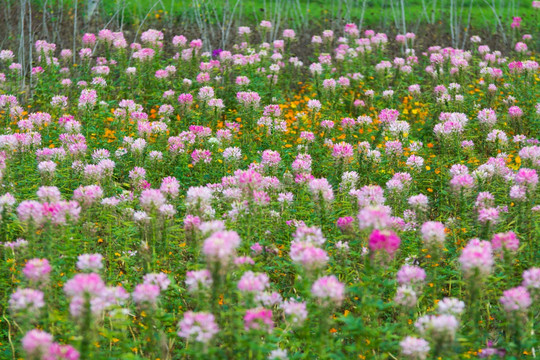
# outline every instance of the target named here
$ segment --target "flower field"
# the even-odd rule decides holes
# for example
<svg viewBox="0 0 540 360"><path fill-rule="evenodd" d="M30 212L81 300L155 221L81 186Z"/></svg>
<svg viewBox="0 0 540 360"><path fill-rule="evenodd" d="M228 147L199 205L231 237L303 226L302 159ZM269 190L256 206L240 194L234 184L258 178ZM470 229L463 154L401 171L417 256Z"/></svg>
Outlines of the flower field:
<svg viewBox="0 0 540 360"><path fill-rule="evenodd" d="M178 35L168 39L158 30L141 31L139 41L129 44L124 34L105 29L78 38L76 53L39 39L35 42L31 75L25 78L12 50L0 50L0 254L0 358L37 360L78 359L532 359L540 356L540 194L540 72L535 57L539 34L519 34L520 18L514 18L514 45L508 49L491 49L477 36L471 37L472 48L466 51L435 45L418 49L413 33L391 36L347 24L344 29L313 34L308 58L295 57L297 34L292 29L283 30L280 41L265 42L273 23L260 22L261 40L250 27L238 27L238 37L245 39L230 48L204 52L203 41Z"/></svg>

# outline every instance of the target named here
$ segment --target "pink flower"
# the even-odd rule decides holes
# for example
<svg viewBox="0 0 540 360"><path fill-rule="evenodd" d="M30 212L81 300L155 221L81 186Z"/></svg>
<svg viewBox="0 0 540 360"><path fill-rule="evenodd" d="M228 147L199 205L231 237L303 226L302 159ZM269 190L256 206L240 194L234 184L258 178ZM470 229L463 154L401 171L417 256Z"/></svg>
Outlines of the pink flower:
<svg viewBox="0 0 540 360"><path fill-rule="evenodd" d="M17 289L11 296L9 300L9 305L10 311L14 313L23 312L33 317L37 316L38 311L45 306L44 295L42 291L31 289Z"/></svg>
<svg viewBox="0 0 540 360"><path fill-rule="evenodd" d="M26 354L29 359L39 359L44 356L48 354L50 348L53 343L53 336L46 332L41 330L33 329L26 333L22 340L22 347Z"/></svg>
<svg viewBox="0 0 540 360"><path fill-rule="evenodd" d="M532 289L540 290L540 268L534 267L530 269L523 272L523 286Z"/></svg>
<svg viewBox="0 0 540 360"><path fill-rule="evenodd" d="M438 342L443 341L452 341L455 337L456 332L459 326L459 323L455 316L451 315L425 315L419 319L415 324L415 326L423 336L430 336L434 340Z"/></svg>
<svg viewBox="0 0 540 360"><path fill-rule="evenodd" d="M294 30L290 29L285 29L283 32L283 38L288 39L294 39L296 35Z"/></svg>
<svg viewBox="0 0 540 360"><path fill-rule="evenodd" d="M147 305L154 306L157 302L158 297L160 294L160 286L148 283L144 283L142 284L138 284L132 294L132 297L135 303L142 305Z"/></svg>
<svg viewBox="0 0 540 360"><path fill-rule="evenodd" d="M486 208L493 207L494 203L494 197L491 193L487 192L480 192L477 197L477 199L475 203L475 206L480 209L482 208Z"/></svg>
<svg viewBox="0 0 540 360"><path fill-rule="evenodd" d="M41 225L44 219L44 215L42 209L42 205L37 201L30 200L26 200L21 202L17 208L17 212L19 220L24 223L28 223L31 222L36 225Z"/></svg>
<svg viewBox="0 0 540 360"><path fill-rule="evenodd" d="M291 244L290 256L293 262L300 264L308 271L312 271L321 268L325 266L329 259L327 253L322 249L317 247L312 243L306 241L302 241L294 240Z"/></svg>
<svg viewBox="0 0 540 360"><path fill-rule="evenodd" d="M417 295L415 291L411 286L407 285L402 285L398 287L394 300L395 303L406 308L414 308L416 305L418 300Z"/></svg>
<svg viewBox="0 0 540 360"><path fill-rule="evenodd" d="M94 45L96 41L96 37L95 34L91 33L85 33L82 38L82 41L83 45L89 46L93 46Z"/></svg>
<svg viewBox="0 0 540 360"><path fill-rule="evenodd" d="M187 93L183 93L178 96L178 101L182 106L187 107L193 103L193 97L191 94Z"/></svg>
<svg viewBox="0 0 540 360"><path fill-rule="evenodd" d="M212 154L209 150L203 149L195 149L192 153L191 155L192 159L192 164L195 165L200 162L209 163L212 161Z"/></svg>
<svg viewBox="0 0 540 360"><path fill-rule="evenodd" d="M422 194L418 194L420 195L415 195L410 197L408 200L409 205L415 210L418 211L427 211L429 208L428 202L429 203L428 197Z"/></svg>
<svg viewBox="0 0 540 360"><path fill-rule="evenodd" d="M439 244L443 244L446 236L445 231L445 226L440 222L436 222L430 221L426 222L422 225L421 232L424 243L430 247Z"/></svg>
<svg viewBox="0 0 540 360"><path fill-rule="evenodd" d="M254 260L251 257L247 256L243 256L239 257L236 257L234 261L234 264L237 265L242 265L246 264L253 265L255 264Z"/></svg>
<svg viewBox="0 0 540 360"><path fill-rule="evenodd" d="M523 110L517 106L513 106L508 109L508 113L511 118L518 118L522 116L523 116Z"/></svg>
<svg viewBox="0 0 540 360"><path fill-rule="evenodd" d="M52 269L47 259L30 259L26 264L22 271L25 276L31 281L36 282L44 282L48 280L50 273Z"/></svg>
<svg viewBox="0 0 540 360"><path fill-rule="evenodd" d="M217 325L213 314L202 312L197 313L190 311L185 313L183 318L178 325L180 329L177 336L203 343L208 343L219 331L218 325Z"/></svg>
<svg viewBox="0 0 540 360"><path fill-rule="evenodd" d="M536 170L532 169L525 168L520 168L515 176L515 180L518 185L521 185L526 187L531 190L534 190L538 184L539 178Z"/></svg>
<svg viewBox="0 0 540 360"><path fill-rule="evenodd" d="M308 227L302 223L301 225L297 225L298 227L293 235L294 241L311 243L315 245L322 245L326 240L320 228L316 227Z"/></svg>
<svg viewBox="0 0 540 360"><path fill-rule="evenodd" d="M322 105L320 101L316 99L312 99L307 101L307 108L315 112L317 112L321 109Z"/></svg>
<svg viewBox="0 0 540 360"><path fill-rule="evenodd" d="M202 252L210 263L220 263L221 265L225 265L231 261L234 257L236 248L240 245L241 240L237 233L233 231L218 231L205 240L202 246Z"/></svg>
<svg viewBox="0 0 540 360"><path fill-rule="evenodd" d="M263 248L258 242L254 244L249 248L256 254L258 254L262 253L263 249Z"/></svg>
<svg viewBox="0 0 540 360"><path fill-rule="evenodd" d="M309 182L309 188L313 196L315 201L324 201L328 202L333 200L334 196L332 186L325 177L320 179L314 179Z"/></svg>
<svg viewBox="0 0 540 360"><path fill-rule="evenodd" d="M81 186L75 190L73 194L73 199L81 203L81 206L86 206L86 207L90 206L103 197L103 191L101 187L97 185L91 185L87 186Z"/></svg>
<svg viewBox="0 0 540 360"><path fill-rule="evenodd" d="M271 150L264 150L262 154L262 164L267 166L272 167L278 166L281 160L281 156L280 156L279 152Z"/></svg>
<svg viewBox="0 0 540 360"><path fill-rule="evenodd" d="M396 273L397 280L400 285L409 285L422 284L426 278L426 274L424 270L418 266L410 265L405 265Z"/></svg>
<svg viewBox="0 0 540 360"><path fill-rule="evenodd" d="M462 269L466 277L470 277L477 274L481 277L486 277L491 273L494 262L491 243L487 241L483 241L476 239L471 239L463 250L459 259Z"/></svg>
<svg viewBox="0 0 540 360"><path fill-rule="evenodd" d="M86 271L94 272L98 271L103 268L103 266L102 262L103 256L100 254L83 254L78 257L77 267L81 270Z"/></svg>
<svg viewBox="0 0 540 360"><path fill-rule="evenodd" d="M362 209L359 213L357 217L359 224L359 229L382 229L390 227L392 223L391 214L391 209L387 206L369 206Z"/></svg>
<svg viewBox="0 0 540 360"><path fill-rule="evenodd" d="M163 40L164 34L160 31L152 29L149 29L141 34L141 41L147 43L149 43L154 46L159 45L160 41Z"/></svg>
<svg viewBox="0 0 540 360"><path fill-rule="evenodd" d="M440 314L454 315L458 315L462 314L465 308L465 303L455 298L443 298L442 300L437 303L437 309Z"/></svg>
<svg viewBox="0 0 540 360"><path fill-rule="evenodd" d="M81 357L78 351L70 345L61 345L57 343L53 343L49 348L48 355L43 358L43 360L77 360Z"/></svg>
<svg viewBox="0 0 540 360"><path fill-rule="evenodd" d="M345 297L345 285L338 280L334 275L318 278L313 284L311 290L312 295L322 301L326 305L330 305L339 306L343 301Z"/></svg>
<svg viewBox="0 0 540 360"><path fill-rule="evenodd" d="M244 319L244 324L245 330L249 330L253 329L258 330L265 330L270 333L272 331L274 324L272 318L272 311L268 309L262 308L256 308L247 310Z"/></svg>
<svg viewBox="0 0 540 360"><path fill-rule="evenodd" d="M212 282L211 275L208 270L204 269L205 270L193 271L188 271L186 274L186 278L185 283L187 287L189 292L193 293L194 292L203 290L207 289L211 286Z"/></svg>
<svg viewBox="0 0 540 360"><path fill-rule="evenodd" d="M425 339L419 338L409 336L400 342L401 352L407 359L414 360L424 360L427 358L430 348L429 344Z"/></svg>
<svg viewBox="0 0 540 360"><path fill-rule="evenodd" d="M95 273L91 273L87 274L77 274L71 279L66 282L64 286L64 290L67 295L71 297L79 296L82 297L86 294L88 294L91 296L95 296L99 295L103 292L105 288L105 284L99 275Z"/></svg>
<svg viewBox="0 0 540 360"><path fill-rule="evenodd" d="M160 189L161 192L173 198L177 197L179 195L180 185L179 181L174 177L168 176L170 177L167 177L163 178Z"/></svg>
<svg viewBox="0 0 540 360"><path fill-rule="evenodd" d="M183 221L184 223L184 229L187 231L191 231L198 228L198 227L201 223L200 217L187 214Z"/></svg>
<svg viewBox="0 0 540 360"><path fill-rule="evenodd" d="M379 114L379 121L385 125L395 122L399 116L399 111L394 109L383 109Z"/></svg>
<svg viewBox="0 0 540 360"><path fill-rule="evenodd" d="M159 286L160 290L163 291L167 290L171 282L167 274L163 273L149 273L144 276L143 279L144 284L151 284Z"/></svg>
<svg viewBox="0 0 540 360"><path fill-rule="evenodd" d="M244 273L239 281L237 286L240 291L248 293L260 293L264 291L268 287L269 283L269 279L267 274L261 273L255 273L251 271L247 271L249 272Z"/></svg>
<svg viewBox="0 0 540 360"><path fill-rule="evenodd" d="M79 108L86 109L92 108L96 105L97 101L97 94L96 90L86 89L83 89L79 98Z"/></svg>
<svg viewBox="0 0 540 360"><path fill-rule="evenodd" d="M281 309L282 307L284 313L290 321L295 325L299 326L307 319L308 313L306 305L306 302L298 302L292 299L291 300L285 301L281 304Z"/></svg>
<svg viewBox="0 0 540 360"><path fill-rule="evenodd" d="M185 36L181 35L177 36L174 36L172 42L173 45L177 47L182 47L186 46L187 42L187 38Z"/></svg>
<svg viewBox="0 0 540 360"><path fill-rule="evenodd" d="M474 187L474 180L472 176L468 174L461 174L463 175L458 175L454 176L450 182L450 187L451 185L452 190L458 193L462 192L465 194L469 194Z"/></svg>
<svg viewBox="0 0 540 360"><path fill-rule="evenodd" d="M349 144L344 142L339 142L341 143L335 144L333 146L332 156L337 159L349 159L353 157L354 155L354 150L353 146Z"/></svg>
<svg viewBox="0 0 540 360"><path fill-rule="evenodd" d="M502 305L506 312L522 312L528 309L532 302L530 295L525 287L521 286L504 291L503 296L499 299Z"/></svg>
<svg viewBox="0 0 540 360"><path fill-rule="evenodd" d="M479 112L477 117L480 123L485 125L490 128L494 126L497 122L497 118L496 114L494 110L489 108L490 109L483 109Z"/></svg>
<svg viewBox="0 0 540 360"><path fill-rule="evenodd" d="M497 223L499 219L499 210L496 208L482 208L477 212L479 213L478 217L478 221L482 224L485 224L492 225Z"/></svg>
<svg viewBox="0 0 540 360"><path fill-rule="evenodd" d="M239 103L245 107L258 107L260 103L261 98L259 94L255 92L250 91L248 92L238 92L237 95L237 99Z"/></svg>
<svg viewBox="0 0 540 360"><path fill-rule="evenodd" d="M515 233L511 231L504 233L498 233L494 235L491 241L492 246L493 250L497 251L497 250L501 251L505 249L512 252L517 252L520 243Z"/></svg>
<svg viewBox="0 0 540 360"><path fill-rule="evenodd" d="M261 22L259 26L265 29L270 29L272 26L271 22L266 20L265 20L261 21Z"/></svg>
<svg viewBox="0 0 540 360"><path fill-rule="evenodd" d="M156 189L148 189L142 191L139 200L141 206L144 210L149 212L158 209L166 203L166 198L160 190Z"/></svg>

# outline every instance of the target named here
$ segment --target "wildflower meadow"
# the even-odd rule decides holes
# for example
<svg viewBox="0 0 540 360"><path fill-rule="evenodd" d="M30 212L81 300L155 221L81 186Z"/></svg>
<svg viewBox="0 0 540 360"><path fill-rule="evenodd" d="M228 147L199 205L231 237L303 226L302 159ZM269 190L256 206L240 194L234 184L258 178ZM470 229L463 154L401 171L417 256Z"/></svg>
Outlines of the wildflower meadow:
<svg viewBox="0 0 540 360"><path fill-rule="evenodd" d="M511 46L491 49L478 34L468 34L469 47L462 49L435 43L418 46L415 33L390 34L358 28L353 22L338 29L312 33L303 57L299 57L298 31L284 28L273 42L269 39L275 23L263 19L257 26L236 26L236 41L229 48L206 50L204 40L147 28L135 34L105 28L76 37L76 51L39 38L32 42L31 72L25 73L12 48L0 50L0 321L0 359L54 360L127 359L270 359L534 359L540 357L540 75L538 61L538 22L525 34L520 17L511 20ZM540 2L532 1L531 10L540 14Z"/></svg>

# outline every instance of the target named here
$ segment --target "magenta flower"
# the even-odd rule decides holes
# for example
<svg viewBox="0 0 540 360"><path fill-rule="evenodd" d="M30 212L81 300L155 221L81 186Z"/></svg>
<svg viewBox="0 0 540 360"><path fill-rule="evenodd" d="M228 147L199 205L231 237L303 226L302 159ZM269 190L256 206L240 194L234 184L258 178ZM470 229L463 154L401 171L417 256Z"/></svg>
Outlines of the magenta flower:
<svg viewBox="0 0 540 360"><path fill-rule="evenodd" d="M346 216L348 217L339 217L336 223L337 227L342 231L348 231L352 229L354 225L354 218L350 216Z"/></svg>
<svg viewBox="0 0 540 360"><path fill-rule="evenodd" d="M381 230L375 229L371 234L369 238L369 248L373 253L378 252L382 250L392 257L399 248L401 241L399 237L393 232L388 230Z"/></svg>
<svg viewBox="0 0 540 360"><path fill-rule="evenodd" d="M333 147L332 156L336 159L349 159L353 157L354 155L354 151L353 146L345 142L341 142L337 144L334 144Z"/></svg>
<svg viewBox="0 0 540 360"><path fill-rule="evenodd" d="M513 17L512 20L511 28L519 28L521 25L522 18L520 17Z"/></svg>

